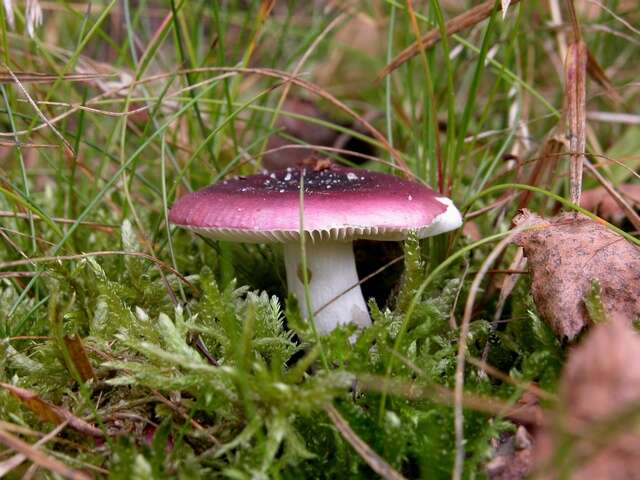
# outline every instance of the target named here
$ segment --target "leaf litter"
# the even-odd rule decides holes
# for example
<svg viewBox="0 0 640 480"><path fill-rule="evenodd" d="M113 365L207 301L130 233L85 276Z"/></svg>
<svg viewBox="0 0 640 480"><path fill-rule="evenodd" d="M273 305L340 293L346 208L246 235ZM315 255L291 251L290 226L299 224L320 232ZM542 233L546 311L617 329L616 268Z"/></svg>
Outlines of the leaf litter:
<svg viewBox="0 0 640 480"><path fill-rule="evenodd" d="M291 298L281 310L279 300L257 290L255 278L238 282L251 288L216 283L205 264L217 266L219 258L212 248L199 251L192 238L175 234L175 269L123 240L125 253L112 251L111 240L98 233L75 238L75 251L91 251L87 254L21 259L13 266L43 264L47 280L39 280L37 294L17 303L20 283L0 282L0 312L11 311L22 323L3 325L7 335L30 334L1 342L0 373L8 388L0 391L0 414L23 426L48 420L59 425L50 434L81 418L96 422L108 435L109 450L88 458L75 451L73 461L109 467L112 478L160 478L178 473L186 478L209 478L213 472L236 478L286 477L293 478L323 474L331 478L372 475L366 464L388 477L398 474L444 479L451 464L451 411L438 404L430 390L450 388L458 335L446 326L454 315L456 295L465 295L467 285L461 272L452 267L418 302L408 324L406 338L392 351L403 309L437 259L406 242L406 272L389 301L370 302L375 323L353 346L346 341L351 331L338 331L319 346L308 348L308 333ZM637 314L635 276L624 291L613 279L619 262L638 272L637 258L626 251L630 244L612 232L610 242L591 224L589 241L603 247L580 243L574 231L560 217L547 220L538 217L535 229L520 235L535 286L548 280L561 290L553 300L533 292L539 311L557 333L565 322L574 338L590 323L600 323L620 310L633 312L625 320L626 336L612 335L580 361L571 359L578 366L601 358L633 336L629 325ZM498 366L506 377L553 388L563 359L562 346L537 315L529 297L527 281L503 285L495 316L482 306L475 310L467 341L470 353ZM488 409L484 396L515 399L521 392L518 387L492 382L471 368L465 379L465 407L492 415L465 412L465 475L485 463L491 446L498 458L514 461L505 469L494 463L492 473L521 479L532 451L529 433L538 424L539 400L523 394L517 407L534 411L535 415L510 415L505 400ZM577 38L573 80L566 85L575 88L567 135L554 136L543 146L540 176L546 176L567 143L573 142L574 171L584 154L585 70L611 94L603 68L594 73L595 58ZM389 41L389 67L396 67L423 48L433 47L445 30L448 35L476 25L499 9L494 2L486 2L432 30L393 62L390 56L398 46ZM402 365L393 371L398 383L378 424L372 419L380 404L374 388L366 389L358 374L383 372L391 352L402 356ZM37 302L51 292L52 278L60 284L59 345L30 341L50 333L46 315ZM77 475L35 450L0 431L5 445L34 462L34 466L64 475ZM567 369L562 389L564 401L589 394ZM177 289L179 279L189 285L182 308L174 308L165 293L167 285ZM414 138L394 129L394 144L411 160ZM330 370L313 370L321 347L333 360ZM467 234L479 242L488 224L468 226ZM315 91L314 86L275 71L268 74ZM616 355L606 375L615 377L626 368ZM46 211L73 216L47 196ZM309 144L324 142L288 131L280 132ZM141 233L153 224L155 211L147 218L142 209ZM118 222L121 212L113 202L115 216L97 216L100 221ZM503 1L514 21L519 15L515 1ZM321 97L350 113L350 108L322 91ZM60 344L70 351L72 363L61 363ZM265 69L232 68L224 71L266 74ZM1 205L12 216L26 215L10 203ZM274 4L265 1L257 30ZM636 391L635 376L622 375L620 379ZM403 112L400 95L386 107ZM167 283L148 263L167 269ZM255 260L245 266L252 277L258 277ZM261 284L275 288L277 271ZM79 435L69 427L62 434L73 440ZM598 324L579 350L604 327ZM623 243L623 257L608 263ZM618 388L591 378L592 386ZM78 378L69 379L69 365L78 370ZM634 363L628 348L622 348L631 367ZM611 414L621 405L610 403L605 406ZM265 249L251 247L250 254L265 254ZM546 229L548 235L533 239L533 234ZM376 387L390 379L376 376ZM486 253L474 248L475 261ZM386 42L368 42L376 50ZM473 407L473 394L484 400ZM328 133L315 125L312 134ZM394 157L396 151L378 137ZM491 305L493 291L484 295ZM628 293L627 303L616 301ZM5 266L16 257L12 251ZM154 181L152 168L145 172ZM345 441L360 454L355 456ZM371 68L362 71L369 79Z"/></svg>
<svg viewBox="0 0 640 480"><path fill-rule="evenodd" d="M585 191L582 195L580 205L584 208L596 214L602 218L617 223L622 222L626 215L624 210L616 200L603 186ZM640 184L623 184L616 187L617 192L636 210L640 208Z"/></svg>
<svg viewBox="0 0 640 480"><path fill-rule="evenodd" d="M606 322L596 325L587 335L582 343L571 350L562 376L560 388L560 401L556 410L547 414L544 424L536 436L535 455L536 471L542 474L541 478L555 478L560 474L586 479L607 478L640 479L640 435L637 430L640 408L640 337L630 323L629 318L622 315L612 315Z"/></svg>
<svg viewBox="0 0 640 480"><path fill-rule="evenodd" d="M524 209L513 220L514 225L530 227L514 237L514 243L524 248L532 278L532 294L539 313L561 339L572 340L591 322L585 302L594 282L599 283L601 303L608 315L618 314L634 320L640 313L640 250L622 237L605 226L581 214L563 213L548 220Z"/></svg>

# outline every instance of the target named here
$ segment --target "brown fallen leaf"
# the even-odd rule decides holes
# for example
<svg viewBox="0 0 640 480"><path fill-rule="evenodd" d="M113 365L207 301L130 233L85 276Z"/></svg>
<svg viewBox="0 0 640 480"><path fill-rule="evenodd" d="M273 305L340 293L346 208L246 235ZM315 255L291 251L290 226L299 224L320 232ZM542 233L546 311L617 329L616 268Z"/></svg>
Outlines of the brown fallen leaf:
<svg viewBox="0 0 640 480"><path fill-rule="evenodd" d="M603 418L620 409L625 405L640 401L640 337L624 317L616 316L602 325L596 325L580 345L572 349L564 371L560 392L561 401L570 406L571 416L578 420L587 422Z"/></svg>
<svg viewBox="0 0 640 480"><path fill-rule="evenodd" d="M542 424L544 416L544 411L540 404L539 397L531 391L525 391L512 408L508 415L505 416L507 418L519 426L523 426L529 430L527 431L535 432L537 427ZM533 388L537 390L539 388L534 384L532 384Z"/></svg>
<svg viewBox="0 0 640 480"><path fill-rule="evenodd" d="M593 189L583 192L580 205L584 208L596 214L605 219L619 223L625 218L625 212L612 196L607 191L604 187L598 187ZM624 184L619 186L615 187L619 194L633 207L637 209L640 208L640 184Z"/></svg>
<svg viewBox="0 0 640 480"><path fill-rule="evenodd" d="M6 390L22 402L25 406L31 410L43 421L58 424L68 422L70 427L80 432L93 437L100 437L104 436L101 430L69 412L65 409L52 404L44 400L35 392L8 384L4 383L0 383L0 387Z"/></svg>
<svg viewBox="0 0 640 480"><path fill-rule="evenodd" d="M67 348L74 366L81 379L86 382L92 379L96 380L96 376L80 337L77 335L68 335L63 338L65 344Z"/></svg>
<svg viewBox="0 0 640 480"><path fill-rule="evenodd" d="M600 184L613 198L635 229L640 231L640 217L634 208L627 199L623 197L613 184L607 180L589 160L585 158L584 165L587 169L590 175L594 177Z"/></svg>
<svg viewBox="0 0 640 480"><path fill-rule="evenodd" d="M539 313L559 337L571 340L590 322L584 300L596 281L601 288L600 299L607 315L620 314L632 319L640 315L640 249L628 242L624 238L585 216L572 213L565 213L547 220L525 209L514 218L513 223L517 226L527 225L531 227L515 236L514 243L523 247L527 258L532 279L532 294Z"/></svg>
<svg viewBox="0 0 640 480"><path fill-rule="evenodd" d="M466 221L463 225L463 235L468 238L472 241L478 241L482 239L482 234L476 222L472 221Z"/></svg>
<svg viewBox="0 0 640 480"><path fill-rule="evenodd" d="M640 335L631 327L628 317L614 316L611 320L595 326L582 343L571 351L561 379L559 410L549 414L535 439L535 462L539 471L550 476L542 478L557 478L557 472L548 471L553 467L566 473L568 465L572 467L571 475L562 478L589 479L640 479L640 434L638 430L638 407L640 403ZM560 459L559 451L564 452Z"/></svg>

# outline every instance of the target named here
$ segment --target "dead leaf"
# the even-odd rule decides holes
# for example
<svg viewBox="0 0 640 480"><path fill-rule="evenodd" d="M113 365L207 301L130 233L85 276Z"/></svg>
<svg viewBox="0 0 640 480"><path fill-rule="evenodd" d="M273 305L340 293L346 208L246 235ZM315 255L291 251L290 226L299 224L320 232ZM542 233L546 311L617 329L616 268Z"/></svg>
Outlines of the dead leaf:
<svg viewBox="0 0 640 480"><path fill-rule="evenodd" d="M608 315L620 314L632 319L640 314L640 250L619 235L587 217L571 213L565 213L548 220L542 218L524 209L513 221L516 226L527 225L531 227L514 237L514 243L524 248L532 278L532 292L538 311L559 337L571 340L590 322L583 300L590 290L594 281L598 282L602 290L601 301Z"/></svg>
<svg viewBox="0 0 640 480"><path fill-rule="evenodd" d="M70 355L73 364L81 379L85 382L91 379L95 379L96 377L87 354L80 337L75 335L64 336L64 342Z"/></svg>
<svg viewBox="0 0 640 480"><path fill-rule="evenodd" d="M591 162L586 158L583 164L589 172L612 197L624 213L636 230L640 230L640 217L626 199L622 197L611 182L605 178Z"/></svg>
<svg viewBox="0 0 640 480"><path fill-rule="evenodd" d="M538 426L542 424L544 416L544 412L540 404L540 398L534 391L541 393L544 392L548 401L550 399L549 394L541 390L533 383L531 390L525 391L523 393L511 410L507 418L516 424L524 426L531 431L535 431Z"/></svg>
<svg viewBox="0 0 640 480"><path fill-rule="evenodd" d="M60 424L66 421L74 429L82 433L95 437L99 437L103 436L102 431L94 426L74 415L65 409L54 405L44 400L35 392L8 384L0 382L0 386L6 390L18 399L28 408L32 411L43 421L56 424Z"/></svg>
<svg viewBox="0 0 640 480"><path fill-rule="evenodd" d="M584 192L581 199L580 205L584 208L594 213L607 220L619 223L625 218L625 212L614 198L604 187L601 186ZM640 208L640 184L624 184L619 186L615 187L619 194L633 207L637 209Z"/></svg>
<svg viewBox="0 0 640 480"><path fill-rule="evenodd" d="M536 437L535 460L540 469L556 468L560 469L571 463L574 467L571 476L565 478L586 479L640 479L640 437L634 417L626 415L630 408L636 412L640 401L640 336L630 325L630 319L622 316L616 316L605 323L596 325L581 344L571 351L561 381L559 410L547 416L544 426ZM562 458L554 458L554 453L567 446L568 435L571 449L565 449ZM616 418L624 420L613 423ZM548 478L558 478L552 474Z"/></svg>
<svg viewBox="0 0 640 480"><path fill-rule="evenodd" d="M474 221L466 221L463 225L463 235L473 241L478 241L482 239L482 235L478 226Z"/></svg>
<svg viewBox="0 0 640 480"><path fill-rule="evenodd" d="M560 392L560 398L570 409L572 417L578 420L587 422L607 417L625 405L640 401L640 337L630 325L629 318L617 315L603 324L596 325L582 343L571 350L564 372Z"/></svg>

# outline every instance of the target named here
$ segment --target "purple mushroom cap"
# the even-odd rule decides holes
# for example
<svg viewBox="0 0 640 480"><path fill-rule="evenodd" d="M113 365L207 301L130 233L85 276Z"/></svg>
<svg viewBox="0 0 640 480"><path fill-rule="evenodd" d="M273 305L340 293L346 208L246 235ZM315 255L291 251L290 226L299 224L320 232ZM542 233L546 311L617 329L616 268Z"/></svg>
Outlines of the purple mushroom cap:
<svg viewBox="0 0 640 480"><path fill-rule="evenodd" d="M333 166L322 169L292 169L229 179L184 196L173 205L168 218L171 223L216 239L258 243L291 241L300 237L300 178L304 171L304 231L313 240L330 240L351 241L356 239L403 240L410 231L416 231L421 238L458 228L462 223L460 214L449 199L421 184L384 173Z"/></svg>

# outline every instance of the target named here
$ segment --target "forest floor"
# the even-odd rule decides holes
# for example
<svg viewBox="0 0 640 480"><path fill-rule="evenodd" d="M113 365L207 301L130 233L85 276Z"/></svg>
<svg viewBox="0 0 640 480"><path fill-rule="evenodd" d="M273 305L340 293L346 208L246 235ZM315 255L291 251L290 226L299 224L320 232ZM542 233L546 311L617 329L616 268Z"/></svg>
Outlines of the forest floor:
<svg viewBox="0 0 640 480"><path fill-rule="evenodd" d="M640 349L634 327L639 314L640 146L640 10L636 2L509 1L480 3L463 0L310 2L171 0L66 2L5 0L0 8L0 474L13 478L372 478L495 478L639 478ZM174 202L188 193L230 177L298 165L311 157L416 179L452 199L464 216L463 228L426 240L354 243L358 271L373 323L358 333L349 325L320 336L287 290L282 247L276 244L248 244L211 240L171 225L167 218Z"/></svg>

